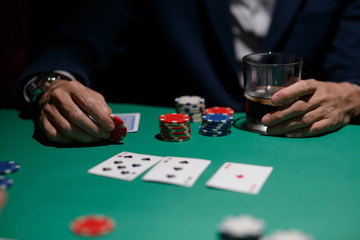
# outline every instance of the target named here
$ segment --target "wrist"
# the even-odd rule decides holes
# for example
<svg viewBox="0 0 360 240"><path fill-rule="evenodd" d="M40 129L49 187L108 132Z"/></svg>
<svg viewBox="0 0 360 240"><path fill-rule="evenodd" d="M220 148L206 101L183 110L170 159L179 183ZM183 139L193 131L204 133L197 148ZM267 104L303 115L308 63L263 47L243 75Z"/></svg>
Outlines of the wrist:
<svg viewBox="0 0 360 240"><path fill-rule="evenodd" d="M54 81L62 79L62 80L66 80L71 81L72 79L65 75L57 71L52 71L50 72L46 72L39 75L31 79L24 87L23 95L26 102L31 103L36 102L42 95L50 86Z"/></svg>

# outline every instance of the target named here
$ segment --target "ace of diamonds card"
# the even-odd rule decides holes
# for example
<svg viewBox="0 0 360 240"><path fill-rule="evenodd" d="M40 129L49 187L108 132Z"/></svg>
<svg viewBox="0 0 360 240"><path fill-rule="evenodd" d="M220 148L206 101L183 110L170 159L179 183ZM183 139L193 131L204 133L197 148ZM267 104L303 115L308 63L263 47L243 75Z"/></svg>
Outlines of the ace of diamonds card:
<svg viewBox="0 0 360 240"><path fill-rule="evenodd" d="M210 178L206 184L209 187L221 189L231 191L252 194L258 194L267 179L271 173L274 167L261 166L245 164L237 163L225 162L217 172Z"/></svg>

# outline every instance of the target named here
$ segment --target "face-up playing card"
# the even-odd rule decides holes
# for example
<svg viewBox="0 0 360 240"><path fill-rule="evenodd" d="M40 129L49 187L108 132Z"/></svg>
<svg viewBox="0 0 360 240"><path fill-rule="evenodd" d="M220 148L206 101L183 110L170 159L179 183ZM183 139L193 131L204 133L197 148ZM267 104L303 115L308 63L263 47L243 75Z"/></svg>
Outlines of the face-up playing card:
<svg viewBox="0 0 360 240"><path fill-rule="evenodd" d="M162 183L173 184L188 187L192 187L196 181L211 162L210 160L197 159L191 158L170 157L166 157L141 178L145 181L162 182Z"/></svg>
<svg viewBox="0 0 360 240"><path fill-rule="evenodd" d="M140 154L127 152L122 152L106 160L92 168L88 170L88 173L97 175L119 179L128 181L132 181L148 169L159 161L165 157L157 156Z"/></svg>
<svg viewBox="0 0 360 240"><path fill-rule="evenodd" d="M138 130L139 123L140 119L140 113L126 113L122 114L113 114L123 120L127 128L127 132L137 132Z"/></svg>
<svg viewBox="0 0 360 240"><path fill-rule="evenodd" d="M208 181L205 186L231 191L252 194L258 194L262 187L265 182L271 173L273 169L273 167L260 166L244 164L225 162L222 166Z"/></svg>

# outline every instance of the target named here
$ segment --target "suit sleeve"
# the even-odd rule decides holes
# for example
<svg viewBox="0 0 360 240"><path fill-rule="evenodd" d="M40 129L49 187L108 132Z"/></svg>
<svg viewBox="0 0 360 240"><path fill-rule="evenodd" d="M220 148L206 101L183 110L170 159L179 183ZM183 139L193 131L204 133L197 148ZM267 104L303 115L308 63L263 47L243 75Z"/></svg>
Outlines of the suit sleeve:
<svg viewBox="0 0 360 240"><path fill-rule="evenodd" d="M339 20L337 27L330 49L325 57L324 64L324 69L329 75L329 80L335 82L348 81L360 85L360 1L356 0L357 1L348 1L349 3L345 5Z"/></svg>

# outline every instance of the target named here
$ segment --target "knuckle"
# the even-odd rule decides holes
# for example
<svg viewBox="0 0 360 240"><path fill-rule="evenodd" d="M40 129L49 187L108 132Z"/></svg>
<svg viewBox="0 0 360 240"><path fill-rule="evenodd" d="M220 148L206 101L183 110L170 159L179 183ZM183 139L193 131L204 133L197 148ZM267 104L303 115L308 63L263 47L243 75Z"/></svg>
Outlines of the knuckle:
<svg viewBox="0 0 360 240"><path fill-rule="evenodd" d="M82 120L83 118L83 113L79 111L73 110L71 111L69 111L68 116L71 120L71 121L78 122Z"/></svg>
<svg viewBox="0 0 360 240"><path fill-rule="evenodd" d="M65 121L63 121L57 124L57 125L60 131L66 135L70 135L72 131L72 129L71 125L67 122Z"/></svg>
<svg viewBox="0 0 360 240"><path fill-rule="evenodd" d="M306 125L308 125L312 123L313 123L314 118L313 118L312 114L308 113L304 115L302 119L302 123Z"/></svg>
<svg viewBox="0 0 360 240"><path fill-rule="evenodd" d="M77 81L69 81L68 83L67 81L67 86L71 88L79 88L81 84Z"/></svg>
<svg viewBox="0 0 360 240"><path fill-rule="evenodd" d="M51 91L50 95L51 99L55 99L60 100L62 99L63 92L62 91L60 88L56 88L58 89L53 89L55 90Z"/></svg>
<svg viewBox="0 0 360 240"><path fill-rule="evenodd" d="M302 101L298 101L297 107L298 111L303 112L307 111L308 107L308 104L306 102Z"/></svg>
<svg viewBox="0 0 360 240"><path fill-rule="evenodd" d="M97 101L94 97L86 97L88 98L84 99L85 104L89 107L92 107L96 105Z"/></svg>
<svg viewBox="0 0 360 240"><path fill-rule="evenodd" d="M302 80L304 81L300 81L299 84L299 89L303 91L307 91L309 89L309 85L311 80Z"/></svg>

